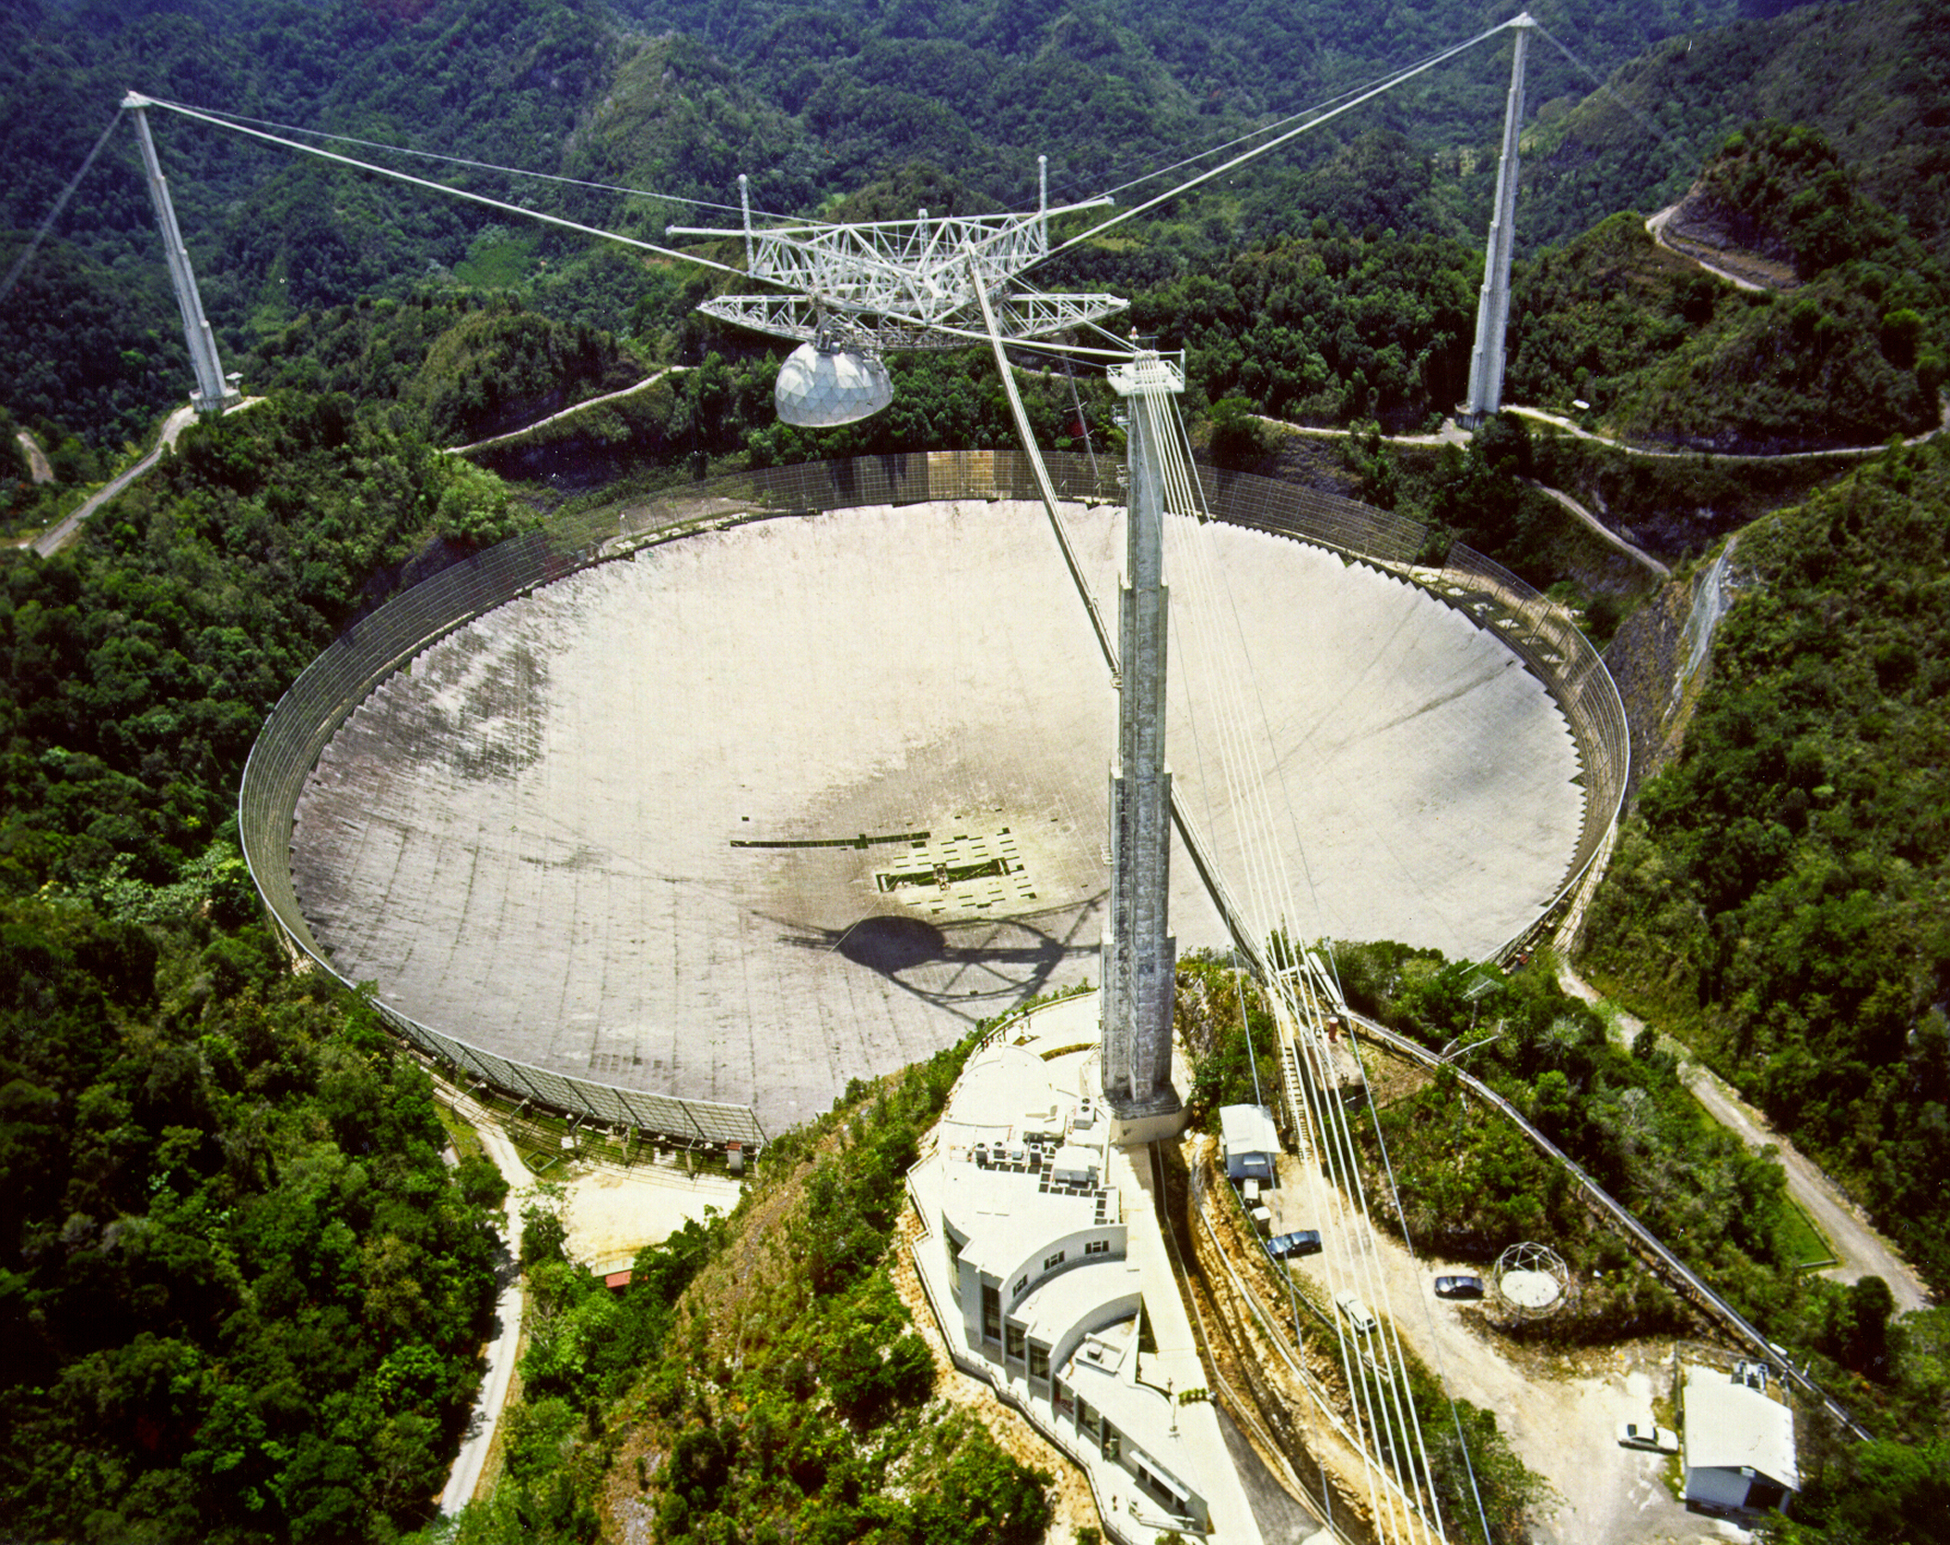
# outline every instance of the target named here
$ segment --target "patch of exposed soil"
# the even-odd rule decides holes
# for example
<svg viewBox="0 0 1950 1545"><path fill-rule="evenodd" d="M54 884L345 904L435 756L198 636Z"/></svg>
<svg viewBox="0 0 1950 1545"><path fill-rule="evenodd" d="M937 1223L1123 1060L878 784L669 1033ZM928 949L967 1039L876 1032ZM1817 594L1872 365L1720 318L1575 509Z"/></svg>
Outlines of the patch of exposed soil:
<svg viewBox="0 0 1950 1545"><path fill-rule="evenodd" d="M1629 802L1639 786L1677 756L1697 693L1688 693L1675 711L1673 687L1685 642L1686 625L1692 602L1692 587L1681 578L1659 587L1623 621L1603 655L1604 662L1619 690L1626 715L1631 751L1626 797Z"/></svg>
<svg viewBox="0 0 1950 1545"><path fill-rule="evenodd" d="M1738 217L1697 184L1674 209L1664 228L1665 242L1675 250L1764 289L1786 292L1801 284L1785 252L1760 252L1742 246L1737 236Z"/></svg>
<svg viewBox="0 0 1950 1545"><path fill-rule="evenodd" d="M1360 1054L1364 1065L1372 1101L1376 1107L1385 1107L1419 1092L1433 1081L1434 1075L1424 1066L1384 1047L1369 1044L1363 1046Z"/></svg>

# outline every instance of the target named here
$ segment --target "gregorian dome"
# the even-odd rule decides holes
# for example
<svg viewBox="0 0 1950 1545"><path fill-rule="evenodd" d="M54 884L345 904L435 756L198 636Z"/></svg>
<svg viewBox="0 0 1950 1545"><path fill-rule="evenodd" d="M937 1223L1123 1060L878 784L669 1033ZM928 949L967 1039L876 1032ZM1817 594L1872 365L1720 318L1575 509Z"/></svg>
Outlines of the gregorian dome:
<svg viewBox="0 0 1950 1545"><path fill-rule="evenodd" d="M892 398L892 381L884 361L876 354L824 338L800 345L781 365L775 388L775 405L779 418L800 427L831 427L864 419L888 406Z"/></svg>

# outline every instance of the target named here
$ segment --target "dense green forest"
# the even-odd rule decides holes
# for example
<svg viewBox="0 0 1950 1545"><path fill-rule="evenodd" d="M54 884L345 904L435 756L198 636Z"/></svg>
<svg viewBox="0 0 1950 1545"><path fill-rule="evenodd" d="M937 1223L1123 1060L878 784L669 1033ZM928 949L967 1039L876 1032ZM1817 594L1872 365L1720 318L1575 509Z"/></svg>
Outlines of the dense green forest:
<svg viewBox="0 0 1950 1545"><path fill-rule="evenodd" d="M1941 444L1890 452L1876 465L1741 532L1733 551L1741 593L1719 629L1710 681L1676 764L1645 786L1589 917L1583 970L1706 1058L1865 1203L1939 1293L1950 1283L1945 1241L1950 1092L1950 932L1946 932L1945 866L1950 842L1944 605L1950 453ZM1888 1413L1871 1426L1917 1445L1824 1449L1791 1538L1856 1541L1937 1539L1945 1509L1944 1310L1905 1317L1883 1343L1829 1290L1829 1331L1812 1337L1823 1353L1862 1374L1861 1394Z"/></svg>
<svg viewBox="0 0 1950 1545"><path fill-rule="evenodd" d="M1745 582L1716 639L1713 676L1676 765L1645 786L1589 920L1588 965L1705 1055L1863 1198L1938 1288L1950 1288L1943 1167L1950 1162L1950 1045L1942 1007L1950 996L1950 931L1945 927L1950 838L1950 725L1943 710L1950 660L1945 634L1950 454L1940 443L1888 454L1874 467L1741 533L1732 558Z"/></svg>
<svg viewBox="0 0 1950 1545"><path fill-rule="evenodd" d="M823 456L1014 442L1000 387L983 355L898 358L894 409L836 432L778 425L768 405L780 350L693 314L717 281L155 113L159 142L226 359L266 401L199 426L56 560L0 554L0 1309L15 1352L0 1375L0 1533L30 1538L385 1539L423 1526L467 1405L496 1272L491 1170L441 1165L429 1083L355 999L290 972L258 920L230 818L242 762L269 706L331 636L402 581L504 537L571 497ZM1498 20L1435 6L1251 6L1187 23L1182 6L656 4L649 0L182 0L132 5L27 0L0 13L0 269L12 266L130 87L261 118L720 204L747 170L761 208L877 216L1025 203L1044 151L1058 198L1093 193ZM1645 788L1591 917L1589 974L1714 1062L1871 1206L1940 1290L1950 1289L1943 1190L1950 1094L1944 594L1950 454L1941 443L1882 459L1743 532L1713 679L1679 763ZM1536 49L1508 395L1642 440L1748 450L1875 442L1934 423L1946 374L1950 32L1925 0L1819 6L1567 3L1535 14L1613 82L1637 119L1547 46ZM560 1224L536 1211L525 1263L538 1312L502 1488L463 1520L462 1539L582 1539L633 1518L664 1538L1034 1538L1044 1483L943 1407L886 1278L899 1172L956 1066L937 1058L782 1142L737 1217L677 1235L614 1300L560 1253ZM1691 459L1632 462L1498 418L1470 443L1412 455L1381 440L1452 411L1467 363L1506 53L1498 44L1265 165L1075 252L1037 278L1130 294L1132 324L1187 352L1199 445L1221 464L1279 470L1288 446L1260 417L1358 428L1332 455L1335 485L1431 522L1430 560L1460 537L1545 587L1569 574L1561 514L1526 478L1571 486L1677 555L1775 505L1814 474ZM1510 1028L1474 1065L1868 1412L1883 1444L1814 1439L1798 1537L1859 1545L1928 1537L1945 1504L1946 1311L1890 1320L1886 1301L1803 1277L1777 1171L1702 1123L1655 1044L1622 1048L1536 970L1465 1006L1459 970L1393 945L1343 952L1351 996L1406 1032L1444 1044L1490 1013ZM0 523L35 530L130 457L190 378L126 124L0 305L0 438L37 434L56 482L0 475ZM1547 1224L1612 1275L1616 1245L1580 1227L1561 1179L1441 1080L1383 1116L1409 1233L1476 1256ZM1732 237L1794 269L1791 292L1741 295L1651 244L1641 216L1692 184ZM406 169L647 236L727 210L405 159ZM1114 451L1113 407L1099 381L1024 375L1039 442ZM439 452L662 372L653 384L471 463ZM1596 1308L1643 1330L1673 1329L1683 1312L1649 1277L1621 1272ZM1199 1069L1211 1091L1245 1074L1242 1041ZM1625 597L1573 588L1601 640Z"/></svg>
<svg viewBox="0 0 1950 1545"><path fill-rule="evenodd" d="M1656 43L1615 73L1608 91L1571 106L1541 105L1531 151L1534 171L1518 213L1560 239L1590 221L1575 214L1592 206L1653 208L1683 194L1705 156L1737 123L1768 118L1811 126L1827 137L1857 174L1859 191L1907 220L1941 258L1950 239L1950 117L1944 95L1950 88L1950 35L1936 0L1861 0L1790 8L1766 7L1764 15ZM1648 169L1669 174L1648 198Z"/></svg>
<svg viewBox="0 0 1950 1545"><path fill-rule="evenodd" d="M673 222L724 219L743 170L761 210L810 213L917 166L954 169L928 205L938 211L1020 204L1033 195L1036 153L1048 153L1057 197L1090 196L1458 40L1456 17L1435 4L1385 7L1385 26L1356 6L1259 6L1186 24L1170 5L1032 13L994 3L933 7L661 6L592 0L449 0L394 4L194 1L115 8L32 0L0 15L0 146L16 173L0 191L0 259L12 263L131 89L267 121L577 180L548 183L344 145L455 186L649 237ZM368 296L403 299L426 286L521 290L531 307L556 320L647 340L673 333L698 296L615 251L152 109L166 169L219 340L238 359L307 313ZM1164 208L1117 243L1051 266L1046 283L1106 283L1128 292L1211 266L1214 259L1336 222L1350 231L1479 240L1503 89L1499 46L1480 50L1314 134L1254 171ZM186 371L130 133L117 129L19 282L29 303L0 308L0 404L56 445L72 434L101 449L140 438ZM1662 0L1661 5L1569 4L1536 12L1584 63L1536 50L1530 94L1544 123L1657 39L1735 20L1729 0ZM1521 224L1527 245L1555 242L1691 173L1728 128L1764 105L1716 97L1714 111L1659 141L1626 120L1629 176L1581 183L1575 200ZM1753 48L1794 19L1749 25Z"/></svg>
<svg viewBox="0 0 1950 1545"><path fill-rule="evenodd" d="M961 1045L880 1081L857 1081L828 1114L773 1143L731 1217L693 1224L636 1257L629 1287L617 1296L561 1251L562 1230L544 1203L529 1212L523 1254L537 1325L522 1362L523 1403L511 1413L507 1481L461 1514L453 1545L553 1545L627 1534L677 1545L731 1539L916 1545L1031 1545L1045 1536L1050 1476L1012 1460L968 1412L936 1396L936 1360L912 1326L890 1278L895 1221L904 1203L903 1177L984 1025Z"/></svg>
<svg viewBox="0 0 1950 1545"><path fill-rule="evenodd" d="M99 905L68 895L0 902L0 1314L9 1351L0 1376L0 1532L17 1539L269 1541L383 1538L426 1519L479 1379L478 1353L496 1293L495 1207L506 1186L490 1164L447 1170L428 1076L400 1052L368 1007L338 989L292 975L267 928L239 925L256 907L237 860L167 894L111 887Z"/></svg>
<svg viewBox="0 0 1950 1545"><path fill-rule="evenodd" d="M289 395L185 435L173 457L59 561L12 553L1 563L0 834L0 1310L12 1352L5 1364L0 1532L20 1538L381 1539L424 1522L470 1403L496 1280L498 1173L478 1162L447 1170L429 1082L359 1001L291 968L261 921L231 822L238 774L262 716L290 679L360 604L368 583L444 530L456 544L503 534L507 500L498 483L340 398Z"/></svg>

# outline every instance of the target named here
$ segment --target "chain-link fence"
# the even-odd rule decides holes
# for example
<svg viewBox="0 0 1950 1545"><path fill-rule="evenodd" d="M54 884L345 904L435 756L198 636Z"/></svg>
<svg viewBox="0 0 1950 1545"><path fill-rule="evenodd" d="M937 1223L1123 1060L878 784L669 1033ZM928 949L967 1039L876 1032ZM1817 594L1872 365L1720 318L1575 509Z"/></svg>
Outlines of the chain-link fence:
<svg viewBox="0 0 1950 1545"><path fill-rule="evenodd" d="M269 716L247 762L239 799L240 836L258 891L294 949L337 977L297 903L290 862L294 815L306 781L325 746L375 686L428 645L495 607L590 564L692 531L799 512L962 499L1038 499L1034 468L1019 450L909 453L754 470L687 485L617 509L574 514L454 563L355 622L304 671ZM1496 632L1544 683L1570 723L1584 769L1585 819L1562 897L1585 872L1614 821L1623 795L1629 752L1622 704L1606 670L1582 635L1528 585L1486 559L1458 546L1438 577L1413 571L1435 594ZM469 1080L593 1121L707 1145L766 1141L753 1112L745 1106L677 1098L559 1074L483 1050L378 1003L379 1012L401 1035ZM1294 537L1405 573L1426 541L1420 524L1358 502L1245 474L1201 472L1212 511L1220 519ZM1111 461L1058 453L1045 459L1058 495L1071 501L1121 502L1122 468Z"/></svg>

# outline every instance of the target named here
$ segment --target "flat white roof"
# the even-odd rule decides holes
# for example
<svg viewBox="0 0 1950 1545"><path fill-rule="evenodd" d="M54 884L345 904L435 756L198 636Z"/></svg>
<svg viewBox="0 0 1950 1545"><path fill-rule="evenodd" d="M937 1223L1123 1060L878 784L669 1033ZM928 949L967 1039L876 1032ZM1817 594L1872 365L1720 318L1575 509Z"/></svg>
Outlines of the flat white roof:
<svg viewBox="0 0 1950 1545"><path fill-rule="evenodd" d="M1799 1490L1792 1412L1788 1406L1742 1384L1732 1382L1725 1371L1689 1365L1684 1388L1684 1458L1687 1469L1751 1469L1792 1490Z"/></svg>
<svg viewBox="0 0 1950 1545"><path fill-rule="evenodd" d="M1042 1242L1051 1242L1094 1225L1096 1214L1096 1197L1062 1192L1041 1192L1037 1176L979 1168L971 1162L952 1159L942 1167L942 1206L950 1223L968 1239L960 1255L989 1276L1001 1278L1013 1269ZM1113 1208L1105 1226L1122 1221Z"/></svg>
<svg viewBox="0 0 1950 1545"><path fill-rule="evenodd" d="M1004 1044L990 1047L967 1063L953 1102L940 1123L944 1137L951 1142L1019 1143L1025 1131L1063 1132L1080 1096L1054 1088L1049 1075L1049 1065L1034 1052L1014 1045Z"/></svg>
<svg viewBox="0 0 1950 1545"><path fill-rule="evenodd" d="M1222 1107L1220 1111L1222 1140L1227 1154L1263 1153L1274 1154L1281 1150L1277 1130L1268 1107L1240 1104Z"/></svg>
<svg viewBox="0 0 1950 1545"><path fill-rule="evenodd" d="M1038 1164L1048 1149L1023 1143L1024 1131L1063 1134L1081 1096L1053 1084L1049 1064L1033 1051L1007 1043L990 1046L970 1059L939 1131L947 1159L941 1166L941 1206L954 1227L968 1239L961 1254L980 1270L999 1278L1015 1269L1036 1240L1051 1241L1095 1225L1098 1202L1095 1194L1043 1188L1038 1168L1022 1170L995 1160L981 1167L970 1157L975 1142L1007 1155L1020 1145ZM1095 1143L1081 1130L1056 1153L1057 1160L1090 1165L1103 1177L1108 1124L1097 1125ZM1105 1223L1122 1222L1119 1208L1112 1206Z"/></svg>
<svg viewBox="0 0 1950 1545"><path fill-rule="evenodd" d="M1071 1328L1124 1299L1136 1300L1141 1294L1141 1272L1136 1265L1123 1258L1103 1258L1044 1279L1010 1312L1010 1318L1023 1325L1028 1338L1053 1350Z"/></svg>

